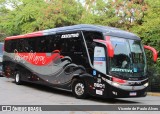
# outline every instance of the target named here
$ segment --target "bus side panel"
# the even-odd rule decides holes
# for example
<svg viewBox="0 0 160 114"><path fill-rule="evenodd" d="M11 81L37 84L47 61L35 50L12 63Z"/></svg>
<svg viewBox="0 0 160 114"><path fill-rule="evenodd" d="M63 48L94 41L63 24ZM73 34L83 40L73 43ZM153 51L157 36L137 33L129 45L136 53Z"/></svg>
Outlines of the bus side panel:
<svg viewBox="0 0 160 114"><path fill-rule="evenodd" d="M86 48L85 47L84 42L80 33L76 32L76 33L71 34L75 37L71 38L63 38L65 37L63 36L68 37L70 33L63 33L55 35L46 36L35 38L16 39L12 40L8 40L5 42L6 46L5 45L4 60L4 68L6 77L10 77L14 78L14 76L15 72L19 71L22 75L21 74L22 78L23 81L27 81L35 83L40 83L54 87L58 87L71 89L71 85L72 81L73 78L78 75L78 76L88 73L85 71L90 71L91 69L86 52Z"/></svg>
<svg viewBox="0 0 160 114"><path fill-rule="evenodd" d="M24 57L24 55L20 53L19 54L11 53L6 53L5 51L4 60L4 65L5 75L8 77L14 78L14 72L19 71L22 73L22 79L23 81L27 81L34 82L42 80L43 80L45 84L46 82L51 85L55 85L60 86L68 84L66 83L71 83L72 77L73 79L74 74L80 74L85 73L85 68L82 66L77 65L71 62L71 58L67 57L60 58L60 56L59 54L58 56L56 52L57 58L55 60L51 60L50 63L43 65L38 65L43 61L39 61L38 63L34 63L36 62L34 58L30 62L28 59L26 60L24 59L27 58L29 58L29 55L32 53L25 54L25 58ZM46 56L46 60L47 62L47 58ZM33 63L35 64L31 64L31 62ZM54 56L54 54L51 55ZM50 59L49 56L48 59ZM36 55L35 58L37 57ZM28 57L26 56L28 55Z"/></svg>

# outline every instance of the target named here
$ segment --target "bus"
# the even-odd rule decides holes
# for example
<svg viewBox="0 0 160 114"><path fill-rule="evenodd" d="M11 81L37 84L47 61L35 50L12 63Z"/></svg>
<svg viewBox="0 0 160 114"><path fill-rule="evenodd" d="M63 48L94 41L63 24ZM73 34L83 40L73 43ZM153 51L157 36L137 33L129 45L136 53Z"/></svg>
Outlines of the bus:
<svg viewBox="0 0 160 114"><path fill-rule="evenodd" d="M85 98L89 95L104 98L119 98L138 97L142 97L146 96L148 81L147 68L146 57L144 49L152 50L153 54L153 60L156 61L157 59L157 52L153 47L147 46L142 45L141 40L139 37L132 33L125 31L116 28L98 25L82 24L77 25L55 28L31 33L22 35L14 36L9 37L5 38L4 50L3 63L3 67L4 73L7 78L11 78L15 79L15 83L19 85L25 82L29 82L43 85L62 90L71 91L75 97L80 99Z"/></svg>

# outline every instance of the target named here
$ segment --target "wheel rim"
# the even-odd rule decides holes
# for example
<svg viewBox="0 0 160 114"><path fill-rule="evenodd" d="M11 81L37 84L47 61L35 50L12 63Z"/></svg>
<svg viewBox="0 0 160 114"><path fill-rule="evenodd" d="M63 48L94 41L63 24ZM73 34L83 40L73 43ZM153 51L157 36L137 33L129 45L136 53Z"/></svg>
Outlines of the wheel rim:
<svg viewBox="0 0 160 114"><path fill-rule="evenodd" d="M19 82L19 77L20 79L19 75L20 74L16 74L16 82Z"/></svg>
<svg viewBox="0 0 160 114"><path fill-rule="evenodd" d="M81 83L77 83L75 87L75 93L80 96L81 95L84 93L84 85Z"/></svg>

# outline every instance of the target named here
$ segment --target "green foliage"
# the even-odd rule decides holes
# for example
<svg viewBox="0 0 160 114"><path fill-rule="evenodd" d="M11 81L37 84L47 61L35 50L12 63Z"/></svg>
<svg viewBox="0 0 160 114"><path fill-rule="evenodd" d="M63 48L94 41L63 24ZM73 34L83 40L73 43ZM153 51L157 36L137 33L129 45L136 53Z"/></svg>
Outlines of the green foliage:
<svg viewBox="0 0 160 114"><path fill-rule="evenodd" d="M27 33L31 32L36 31L47 29L55 27L71 25L80 23L79 19L80 20L84 11L84 9L80 3L74 0L50 0L49 2L45 2L44 0L22 0L17 4L14 3L14 9L9 11L7 14L2 11L4 15L0 21L2 20L6 20L4 22L0 23L1 30L5 30L5 33L8 35L15 35ZM0 8L1 10L3 9L1 8Z"/></svg>
<svg viewBox="0 0 160 114"><path fill-rule="evenodd" d="M149 45L150 45L157 49L160 54L160 28L159 30L160 24L160 1L158 0L152 1L148 0L147 2L148 4L148 8L146 12L145 11L145 16L144 16L142 25L133 26L132 31L136 33L143 39L143 43ZM151 53L147 51L146 56L147 54L148 62L148 72L150 76L150 83L159 83L160 79L160 57L158 60L156 64L153 64L152 58L152 54Z"/></svg>
<svg viewBox="0 0 160 114"><path fill-rule="evenodd" d="M46 22L46 26L48 26L48 28L58 27L61 26L65 26L69 25L78 24L80 19L81 19L83 11L84 11L84 9L80 3L75 1L76 0L53 0L55 1L50 1L48 8L45 11L45 16L43 17L46 21L50 21L47 23ZM51 24L52 22L52 26Z"/></svg>
<svg viewBox="0 0 160 114"><path fill-rule="evenodd" d="M143 40L143 43L148 45L152 46L157 49L160 54L160 28L159 30L160 24L160 2L159 0L151 1L149 0L147 1L148 5L148 10L144 13L146 13L143 19L143 21L142 25L137 25L133 27L132 27L131 31L133 31L133 32L138 34ZM153 66L153 61L151 61L152 59L152 54L148 52L147 51L148 62L149 70L150 74L155 75L159 75L160 78L160 58L158 59L157 64L154 64Z"/></svg>
<svg viewBox="0 0 160 114"><path fill-rule="evenodd" d="M3 31L5 30L5 33L8 35L16 35L34 31L39 30L39 26L40 27L37 23L38 23L37 20L42 14L42 10L43 10L45 6L45 2L42 0L35 0L33 1L29 0L25 0L27 1L12 2L14 5L14 9L10 10L8 13L3 16L3 20L5 20L4 22L0 23L0 25Z"/></svg>

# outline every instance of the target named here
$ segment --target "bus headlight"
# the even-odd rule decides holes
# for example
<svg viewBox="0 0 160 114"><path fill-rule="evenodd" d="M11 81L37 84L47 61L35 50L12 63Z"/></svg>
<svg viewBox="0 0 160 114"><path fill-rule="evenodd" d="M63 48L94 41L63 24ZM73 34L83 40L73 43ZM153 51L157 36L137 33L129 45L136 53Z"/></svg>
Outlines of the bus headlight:
<svg viewBox="0 0 160 114"><path fill-rule="evenodd" d="M143 85L146 87L148 87L149 83L148 82Z"/></svg>
<svg viewBox="0 0 160 114"><path fill-rule="evenodd" d="M121 85L115 82L112 82L112 85L116 87L119 87Z"/></svg>

